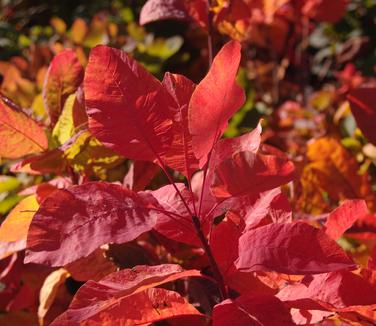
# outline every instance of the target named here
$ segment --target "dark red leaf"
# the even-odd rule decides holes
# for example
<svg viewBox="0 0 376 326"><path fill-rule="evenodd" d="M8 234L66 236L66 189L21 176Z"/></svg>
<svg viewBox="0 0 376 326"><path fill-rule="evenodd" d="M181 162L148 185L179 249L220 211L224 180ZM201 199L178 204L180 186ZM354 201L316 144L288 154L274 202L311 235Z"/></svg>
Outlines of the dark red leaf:
<svg viewBox="0 0 376 326"><path fill-rule="evenodd" d="M170 147L172 139L172 116L171 111L174 104L173 100L160 82L123 51L104 46L96 46L91 52L86 70L84 84L86 105L89 118L89 127L94 136L104 144L127 158L138 160L154 161L158 156L164 155Z"/></svg>
<svg viewBox="0 0 376 326"><path fill-rule="evenodd" d="M247 231L239 238L239 257L235 264L238 269L250 271L274 271L289 274L313 274L322 273L344 269L356 268L356 265L347 256L334 240L330 239L323 230L313 227L308 224L301 222L296 223L276 224L271 224Z"/></svg>
<svg viewBox="0 0 376 326"><path fill-rule="evenodd" d="M141 191L145 189L145 188L160 170L159 166L153 163L145 161L136 161L132 162L126 175L123 180L123 186L134 191Z"/></svg>
<svg viewBox="0 0 376 326"><path fill-rule="evenodd" d="M313 19L320 22L325 22L334 23L341 19L345 12L346 7L348 3L348 0L309 0L305 1L304 0L303 13L304 14Z"/></svg>
<svg viewBox="0 0 376 326"><path fill-rule="evenodd" d="M29 229L27 244L28 252L24 261L46 264L52 266L62 266L83 257L87 256L100 246L107 243L122 243L133 240L141 234L152 229L156 221L156 216L153 206L158 204L150 194L137 194L118 185L102 182L93 182L61 190L57 190L44 200L38 211L34 216Z"/></svg>
<svg viewBox="0 0 376 326"><path fill-rule="evenodd" d="M365 86L352 90L348 96L348 99L350 103L351 110L354 116L359 127L363 133L368 139L372 144L376 145L376 134L374 121L376 120L376 87L372 86Z"/></svg>

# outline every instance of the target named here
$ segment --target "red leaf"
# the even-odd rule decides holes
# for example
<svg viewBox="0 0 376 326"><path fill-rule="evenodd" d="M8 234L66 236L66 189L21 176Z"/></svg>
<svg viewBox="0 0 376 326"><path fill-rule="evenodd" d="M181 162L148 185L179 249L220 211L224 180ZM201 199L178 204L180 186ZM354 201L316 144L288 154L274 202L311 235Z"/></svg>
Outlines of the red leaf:
<svg viewBox="0 0 376 326"><path fill-rule="evenodd" d="M368 139L372 144L376 145L376 134L374 122L376 119L376 87L369 86L365 85L366 86L350 91L352 92L348 95L348 99L350 103L351 110L354 116L359 127L363 133Z"/></svg>
<svg viewBox="0 0 376 326"><path fill-rule="evenodd" d="M253 196L247 196L239 197L230 208L231 214L234 214L239 218L244 220L246 225L246 229L250 229L259 226L271 223L287 223L292 221L292 215L290 206L288 201L279 188L260 193L256 198Z"/></svg>
<svg viewBox="0 0 376 326"><path fill-rule="evenodd" d="M301 222L296 223L276 224L271 224L247 231L239 238L239 257L235 264L238 269L250 271L274 271L289 274L312 274L323 273L348 268L356 268L356 266L346 255L338 245L321 230Z"/></svg>
<svg viewBox="0 0 376 326"><path fill-rule="evenodd" d="M75 92L82 82L84 75L84 70L74 51L69 49L66 49L55 56L50 65L46 77L43 92L44 102L51 120L51 124L55 125L62 111L65 101L69 95Z"/></svg>
<svg viewBox="0 0 376 326"><path fill-rule="evenodd" d="M343 235L345 231L349 229L354 223L357 220L368 213L366 202L363 200L347 200L339 207L329 214L326 224L326 234L331 238L335 240L339 239Z"/></svg>
<svg viewBox="0 0 376 326"><path fill-rule="evenodd" d="M167 165L185 175L189 180L191 177L193 172L198 169L198 162L192 150L192 137L190 134L188 127L188 106L193 92L195 88L195 84L190 80L181 75L177 75L166 73L163 81L163 85L170 94L176 103L173 108L174 112L173 119L174 122L172 131L173 133L173 140L170 148L163 158Z"/></svg>
<svg viewBox="0 0 376 326"><path fill-rule="evenodd" d="M82 286L76 294L67 312L58 317L51 325L67 325L78 324L85 321L103 325L105 319L111 325L134 325L140 323L152 322L157 320L158 311L155 311L157 307L162 310L166 309L167 314L160 314L166 318L182 314L199 314L193 307L189 305L176 293L160 289L150 289L162 284L174 281L181 278L192 276L201 276L200 272L195 270L184 270L178 265L165 264L156 266L137 266L132 269L126 269L110 274L98 282L93 281L89 281ZM141 320L142 316L152 319ZM163 306L164 299L166 299L166 306ZM169 305L173 310L168 310Z"/></svg>
<svg viewBox="0 0 376 326"><path fill-rule="evenodd" d="M214 205L217 205L217 201L212 194L209 187L213 181L215 167L221 163L225 159L229 158L234 154L241 151L251 151L256 153L259 149L261 138L261 124L259 123L257 127L252 131L241 136L233 138L228 138L218 141L214 147L212 152L204 190L201 189L203 173L199 172L194 175L191 181L192 188L198 199L203 191L202 211L202 215L206 221L206 219L205 215L210 212ZM210 213L211 217L220 215L230 207L233 205L233 199L231 203L227 200L222 204L218 205L216 209Z"/></svg>
<svg viewBox="0 0 376 326"><path fill-rule="evenodd" d="M222 274L226 284L231 288L240 293L256 293L254 292L270 293L272 290L266 286L252 273L245 273L237 270L234 263L238 256L238 242L241 235L242 227L237 225L232 220L225 220L213 228L210 238L210 244L212 251L214 257Z"/></svg>
<svg viewBox="0 0 376 326"><path fill-rule="evenodd" d="M76 325L97 325L116 326L120 325L125 326L144 325L167 319L174 318L181 316L201 316L201 314L194 306L190 304L176 292L158 288L151 288L142 292L126 297L115 298L111 305L95 314L91 313L86 316L76 315L78 311L73 311L69 310L65 313L58 317L55 321L50 324L51 326Z"/></svg>
<svg viewBox="0 0 376 326"><path fill-rule="evenodd" d="M325 22L334 23L341 19L345 12L346 7L348 3L348 0L307 0L304 4L303 9L303 13L309 17L320 22Z"/></svg>
<svg viewBox="0 0 376 326"><path fill-rule="evenodd" d="M84 84L86 105L89 118L89 127L94 136L104 144L127 158L138 160L154 161L158 156L164 155L169 148L172 140L171 127L172 129L171 110L174 105L173 100L160 82L123 51L104 46L98 46L91 51L85 77Z"/></svg>
<svg viewBox="0 0 376 326"><path fill-rule="evenodd" d="M301 309L317 309L334 311L352 306L362 306L376 304L376 293L373 287L361 277L345 270L313 276L311 283L307 284L305 279L300 283L290 285L281 290L277 296L289 306Z"/></svg>
<svg viewBox="0 0 376 326"><path fill-rule="evenodd" d="M241 44L235 41L231 41L224 46L215 58L211 67L207 75L198 85L193 93L189 106L189 129L192 136L192 145L195 156L199 159L201 168L206 164L208 156L216 142L220 138L227 126L229 118L241 107L245 100L245 95L243 89L237 85L235 80L240 61L240 56Z"/></svg>
<svg viewBox="0 0 376 326"><path fill-rule="evenodd" d="M225 160L217 166L214 172L214 180L211 186L211 190L214 196L218 198L224 198L240 196L247 194L258 193L272 189L289 182L294 178L295 172L294 164L285 157L257 154L247 151L235 153L232 157Z"/></svg>
<svg viewBox="0 0 376 326"><path fill-rule="evenodd" d="M133 240L141 234L152 229L156 221L156 216L153 210L153 204L157 204L154 198L149 194L137 194L118 185L102 182L93 182L61 190L57 190L44 200L32 221L29 230L27 242L28 252L24 261L46 264L52 266L62 266L87 256L100 246L107 243L122 243Z"/></svg>
<svg viewBox="0 0 376 326"><path fill-rule="evenodd" d="M290 313L279 299L272 295L243 295L232 301L233 300L228 299L215 306L213 312L213 326L227 326L231 325L235 326L252 325L275 326L275 325L282 326L291 326L295 325L292 321Z"/></svg>

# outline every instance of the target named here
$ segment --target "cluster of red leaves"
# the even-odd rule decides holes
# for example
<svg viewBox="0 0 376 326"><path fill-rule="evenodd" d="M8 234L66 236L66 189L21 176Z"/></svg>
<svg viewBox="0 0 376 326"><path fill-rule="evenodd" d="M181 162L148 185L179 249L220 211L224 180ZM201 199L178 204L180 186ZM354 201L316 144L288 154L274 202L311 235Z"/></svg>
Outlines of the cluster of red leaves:
<svg viewBox="0 0 376 326"><path fill-rule="evenodd" d="M5 96L0 101L0 157L22 160L11 167L14 172L70 174L72 179L58 178L23 191L26 196L6 218L0 228L1 288L0 309L8 312L4 324L37 323L18 311L32 305L40 291L38 314L40 324L63 325L141 325L164 321L170 325L183 325L194 322L199 325L309 325L322 322L341 322L353 325L372 325L376 320L376 251L362 264L336 242L346 233L366 238L374 248L375 216L369 212L364 199L370 193L361 187L364 178L353 176L350 191L337 192L337 201L352 197L320 220L297 221L293 217L289 202L281 186L293 182L298 174L293 163L286 155L275 148L261 143L261 123L251 132L232 138L221 139L229 120L245 101L244 91L235 81L241 57L241 44L232 40L219 51L204 79L197 85L182 75L166 73L161 83L126 52L105 46L97 46L91 51L87 66L83 67L73 51L65 50L54 58L47 72L43 89L44 102L48 113L47 129L54 132L59 144L51 147L43 126ZM302 172L302 184L313 172L322 171L322 166L331 166L328 173L357 174L354 170L335 160L346 156L334 139L323 138L311 145L307 156L311 161ZM202 26L208 26L205 2L148 1L141 16L142 23L157 19L193 17ZM122 183L88 181L91 174L75 169L77 152L86 151L85 156L99 161L116 156L115 161L134 160ZM375 115L374 85L354 89L348 96L353 114L360 128L372 144L376 143L372 122ZM311 19L335 21L335 11L320 12L321 1L277 1L280 8L298 10ZM232 8L221 2L214 20L218 26L240 12L241 6L246 5L255 13L263 6L276 16L276 10L268 0L252 5L237 0ZM158 171L164 172L166 183L158 189L144 190ZM64 285L70 280L83 283L73 296ZM71 119L72 136L58 126ZM308 206L311 193L305 187L301 199ZM314 147L327 146L318 159ZM318 173L318 182L325 177Z"/></svg>

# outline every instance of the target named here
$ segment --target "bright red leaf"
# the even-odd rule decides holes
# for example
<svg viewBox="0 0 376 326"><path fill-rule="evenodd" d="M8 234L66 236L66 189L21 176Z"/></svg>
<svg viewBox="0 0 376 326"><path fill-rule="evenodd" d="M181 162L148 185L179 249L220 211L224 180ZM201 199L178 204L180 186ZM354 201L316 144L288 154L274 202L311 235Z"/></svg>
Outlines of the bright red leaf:
<svg viewBox="0 0 376 326"><path fill-rule="evenodd" d="M151 289L157 286L166 283L174 281L181 278L192 276L200 276L200 272L195 270L184 270L178 265L167 265L147 266L138 266L132 269L126 269L110 274L98 282L93 281L89 281L82 286L76 294L68 310L54 321L52 325L67 325L78 324L82 322L92 323L101 325L106 321L111 325L134 325L138 323L142 324L168 318L179 315L184 315L199 314L199 312L191 306L175 292L159 289ZM159 309L161 309L161 315L157 314ZM163 304L165 299L166 305Z"/></svg>
<svg viewBox="0 0 376 326"><path fill-rule="evenodd" d="M241 107L245 100L245 95L243 90L236 82L236 76L240 61L240 53L241 47L239 42L231 41L224 46L216 56L210 69L207 75L197 86L192 96L189 106L189 129L192 136L192 141L193 151L200 163L200 168L206 164L208 156L216 142L220 138L227 126L228 121L233 114Z"/></svg>
<svg viewBox="0 0 376 326"><path fill-rule="evenodd" d="M280 291L277 296L283 301L291 307L303 309L311 309L328 310L333 311L352 306L362 306L376 304L376 292L373 286L367 282L362 277L347 271L339 271L337 272L328 273L313 276L313 278L307 275L307 280L303 279L302 283L291 284Z"/></svg>
<svg viewBox="0 0 376 326"><path fill-rule="evenodd" d="M57 190L44 200L30 225L27 241L28 252L24 261L45 264L52 266L62 266L87 256L100 246L107 243L122 243L133 240L141 234L152 229L156 221L156 216L153 206L157 204L154 198L149 194L137 194L118 185L102 182L93 182L61 190Z"/></svg>
<svg viewBox="0 0 376 326"><path fill-rule="evenodd" d="M353 225L356 220L368 213L366 202L363 200L348 200L339 207L329 214L327 221L325 225L326 229L326 234L330 237L335 240L339 239L344 233L347 230Z"/></svg>
<svg viewBox="0 0 376 326"><path fill-rule="evenodd" d="M292 221L292 212L288 201L286 197L279 188L277 188L258 194L258 196L244 196L237 199L230 208L229 214L238 218L244 220L247 229L253 228L264 224L275 223L287 223Z"/></svg>
<svg viewBox="0 0 376 326"><path fill-rule="evenodd" d="M285 157L258 154L248 151L235 153L232 157L225 160L217 166L214 172L214 180L211 186L211 190L214 196L218 198L223 198L240 196L253 193L258 193L272 189L289 182L294 178L295 174L294 164Z"/></svg>
<svg viewBox="0 0 376 326"><path fill-rule="evenodd" d="M334 240L330 239L323 230L314 227L302 222L295 223L275 224L270 224L250 230L243 234L239 240L239 257L235 263L237 268L241 270L254 271L275 271L280 273L293 274L313 274L322 273L344 269L353 269L357 267L347 256Z"/></svg>
<svg viewBox="0 0 376 326"><path fill-rule="evenodd" d="M89 127L94 136L104 144L127 158L138 160L152 161L165 154L170 147L172 139L172 115L171 111L174 105L173 100L161 83L126 53L120 50L104 46L98 46L91 51L85 74L84 86L87 111L89 118Z"/></svg>

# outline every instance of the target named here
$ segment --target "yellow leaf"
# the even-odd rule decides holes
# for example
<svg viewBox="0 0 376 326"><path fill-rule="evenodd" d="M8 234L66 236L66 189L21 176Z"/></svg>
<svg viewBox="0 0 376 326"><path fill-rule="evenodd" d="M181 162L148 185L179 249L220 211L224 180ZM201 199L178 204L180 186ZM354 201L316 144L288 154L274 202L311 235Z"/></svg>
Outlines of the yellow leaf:
<svg viewBox="0 0 376 326"><path fill-rule="evenodd" d="M60 144L63 144L72 137L74 132L73 115L73 109L76 98L76 94L71 94L67 99L64 104L63 109L58 121L55 126L52 133L53 137L57 139Z"/></svg>

